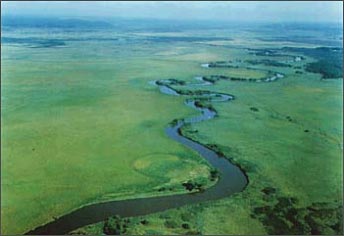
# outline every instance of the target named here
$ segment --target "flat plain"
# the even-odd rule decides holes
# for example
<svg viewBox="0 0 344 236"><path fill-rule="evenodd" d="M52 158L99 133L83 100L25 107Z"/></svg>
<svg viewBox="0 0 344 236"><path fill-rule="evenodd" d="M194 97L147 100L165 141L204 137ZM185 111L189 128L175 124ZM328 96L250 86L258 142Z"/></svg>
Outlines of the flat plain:
<svg viewBox="0 0 344 236"><path fill-rule="evenodd" d="M93 28L85 30L58 28L24 28L10 27L2 29L1 58L1 191L1 234L21 234L53 220L85 205L106 201L190 193L182 184L188 181L202 181L205 189L217 183L210 180L212 167L196 153L168 138L164 130L171 121L199 114L185 105L183 96L170 97L162 93L149 81L172 78L192 83L196 82L195 77L213 78L214 84L206 90L232 94L237 98L229 103L212 104L219 114L215 119L183 127L182 134L204 145L211 146L241 168L247 175L249 183L245 190L224 199L196 204L139 217L122 218L118 215L106 221L76 229L73 233L84 234L118 233L131 234L342 234L342 164L343 144L342 135L342 68L328 76L334 69L323 62L337 60L342 53L340 31L335 28L328 40L324 40L330 27L315 29L305 27L303 34L309 34L312 38L302 38L299 31L284 31L283 40L274 35L281 29L254 25L247 28L235 27L223 29L175 29L170 32L142 29L137 32ZM284 77L271 82L258 82L277 73ZM206 88L195 83L193 90Z"/></svg>

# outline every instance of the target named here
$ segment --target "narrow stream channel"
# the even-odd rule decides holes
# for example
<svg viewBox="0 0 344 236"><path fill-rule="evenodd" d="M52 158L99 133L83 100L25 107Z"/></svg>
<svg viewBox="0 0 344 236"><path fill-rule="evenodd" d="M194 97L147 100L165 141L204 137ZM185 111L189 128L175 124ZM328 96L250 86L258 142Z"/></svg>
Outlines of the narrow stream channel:
<svg viewBox="0 0 344 236"><path fill-rule="evenodd" d="M191 124L208 120L214 118L217 113L211 109L198 106L195 99L189 98L193 96L183 95L169 85L169 80L165 80L157 84L158 80L152 83L158 86L161 92L165 94L177 96L185 96L189 97L184 104L201 112L201 114L197 116L179 120L165 129L166 134L172 139L197 152L211 164L215 168L220 172L220 176L216 184L202 192L191 193L165 196L113 201L88 205L80 208L53 221L28 232L25 234L34 235L57 235L66 234L78 228L105 220L116 215L123 217L128 217L145 215L191 204L224 198L241 191L246 187L248 180L244 173L239 168L224 157L220 157L217 153L203 145L181 135L180 129L186 124ZM206 92L200 95L203 98L207 98L209 102L226 102L234 99L234 96L227 94L211 92ZM210 84L203 81L205 86Z"/></svg>

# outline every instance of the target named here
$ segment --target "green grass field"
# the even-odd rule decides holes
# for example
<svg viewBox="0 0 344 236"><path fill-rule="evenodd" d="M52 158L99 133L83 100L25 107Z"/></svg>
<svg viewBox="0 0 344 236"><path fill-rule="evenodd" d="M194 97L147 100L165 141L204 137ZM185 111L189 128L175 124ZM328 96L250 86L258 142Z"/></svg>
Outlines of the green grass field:
<svg viewBox="0 0 344 236"><path fill-rule="evenodd" d="M2 89L2 215L3 233L22 233L34 227L47 222L85 204L112 199L134 198L152 195L185 192L181 182L202 176L207 177L210 170L207 163L194 153L170 140L162 131L173 118L191 115L192 111L182 106L183 98L174 100L160 94L158 90L147 83L154 78L175 76L177 69L181 74L180 65L145 57L139 54L137 59L129 56L124 60L113 52L114 59L90 59L81 55L75 59L71 50L79 49L26 49L7 46L2 46L2 52L7 58L2 61ZM165 192L157 192L161 186L172 189ZM30 60L16 58L20 56L26 58L30 55Z"/></svg>
<svg viewBox="0 0 344 236"><path fill-rule="evenodd" d="M191 116L198 113L183 105L184 98L164 95L147 82L152 80L174 78L191 82L195 76L223 75L236 77L259 78L266 76L269 70L285 74L284 78L272 83L254 83L230 81L220 81L206 89L235 95L237 99L231 102L213 105L220 115L216 119L183 128L183 134L204 144L216 144L222 152L246 171L250 183L244 191L222 200L193 205L145 216L127 219L113 218L105 224L120 225L120 231L129 234L276 234L282 232L290 234L308 234L312 233L333 234L342 232L341 218L342 202L342 142L342 79L321 80L321 75L305 71L305 65L317 60L303 54L306 60L291 63L292 67L275 67L263 65L251 65L249 70L244 60L257 60L256 56L245 49L252 42L257 42L257 48L280 48L286 46L314 47L319 45L259 41L251 35L237 33L233 41L226 42L230 47L213 46L210 42L205 43L183 42L115 43L104 41L67 42L67 47L30 48L23 45L1 44L1 99L2 110L1 153L1 227L1 234L21 234L87 204L111 200L186 193L182 183L197 178L209 179L210 166L195 153L170 139L164 134L164 129L173 119ZM240 68L202 68L200 64L223 60L242 60ZM104 233L104 221L75 231L77 233ZM27 35L42 34L42 37L50 37L43 32L29 31ZM22 37L23 32L8 32L10 36ZM282 57L266 57L272 60L285 59ZM138 34L129 34L125 37L137 38ZM65 38L64 31L57 36ZM295 56L299 52L289 52ZM209 181L206 186L215 184Z"/></svg>
<svg viewBox="0 0 344 236"><path fill-rule="evenodd" d="M249 176L250 183L245 191L227 199L177 209L138 218L131 218L126 221L122 219L113 219L113 226L120 225L122 232L129 234L272 234L310 234L314 233L327 234L337 234L342 232L342 161L342 79L321 80L321 75L304 72L300 74L295 73L295 67L302 67L315 60L305 56L305 61L293 62L291 68L256 66L257 69L272 70L284 73L286 77L274 83L243 83L232 81L220 81L215 85L206 89L233 94L238 98L231 103L216 104L215 108L219 113L219 117L214 120L187 127L182 131L186 136L205 144L217 144L220 150L243 168ZM226 57L224 53L218 53L218 60L234 60L248 57L247 53L238 54L236 50L227 50L228 55L236 55ZM234 69L202 68L202 75L218 74L231 76ZM77 233L102 233L104 222L75 231ZM209 49L211 55L215 53Z"/></svg>

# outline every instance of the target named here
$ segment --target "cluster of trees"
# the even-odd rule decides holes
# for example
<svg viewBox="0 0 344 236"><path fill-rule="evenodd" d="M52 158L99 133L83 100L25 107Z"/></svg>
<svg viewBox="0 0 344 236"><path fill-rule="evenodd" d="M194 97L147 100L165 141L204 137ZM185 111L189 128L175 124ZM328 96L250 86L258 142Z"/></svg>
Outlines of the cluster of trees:
<svg viewBox="0 0 344 236"><path fill-rule="evenodd" d="M289 64L284 63L273 60L265 59L261 59L263 60L246 60L246 62L253 65L257 65L260 64L268 66L283 67L291 67L291 65Z"/></svg>
<svg viewBox="0 0 344 236"><path fill-rule="evenodd" d="M118 235L126 233L127 229L129 226L130 220L128 219L123 219L119 216L115 216L115 217L110 218L105 221L103 227L103 233L107 235Z"/></svg>
<svg viewBox="0 0 344 236"><path fill-rule="evenodd" d="M342 63L339 63L339 60L319 60L319 61L311 63L310 63L306 66L306 70L310 72L323 74L322 75L322 78L326 79L333 78L342 78L343 74L342 75L343 66L342 68Z"/></svg>
<svg viewBox="0 0 344 236"><path fill-rule="evenodd" d="M237 66L231 65L232 61L219 61L215 62L210 62L208 65L208 67L213 67L213 68L217 67L224 68L240 68Z"/></svg>
<svg viewBox="0 0 344 236"><path fill-rule="evenodd" d="M128 229L136 224L140 224L145 225L149 224L149 221L147 219L135 220L135 218L132 222L129 218L121 218L120 216L116 215L116 216L109 218L104 222L103 229L103 233L106 235L115 235L128 234Z"/></svg>
<svg viewBox="0 0 344 236"><path fill-rule="evenodd" d="M205 186L207 185L208 181L208 179L203 177L199 177L193 180L189 180L186 182L182 184L186 189L190 191L195 190L200 191L200 192L205 190ZM220 174L220 173L217 169L213 169L211 170L210 171L209 180L212 181L214 181L219 178Z"/></svg>
<svg viewBox="0 0 344 236"><path fill-rule="evenodd" d="M305 70L311 72L316 73L320 73L324 79L335 78L343 78L343 48L329 47L307 48L292 48L288 47L283 50L285 50L302 53L316 59L318 61L307 64Z"/></svg>
<svg viewBox="0 0 344 236"><path fill-rule="evenodd" d="M190 191L195 190L201 192L205 190L206 183L207 185L207 180L204 178L200 177L193 180L189 180L186 182L182 184L185 188L186 189Z"/></svg>
<svg viewBox="0 0 344 236"><path fill-rule="evenodd" d="M272 234L276 235L281 234L299 235L316 234L343 235L342 212L342 205L335 203L314 203L304 208L299 208L297 199L292 197L282 196L275 188L267 187L262 190L264 200L266 204L263 206L255 207L252 212L251 216L261 221L267 229L268 234Z"/></svg>

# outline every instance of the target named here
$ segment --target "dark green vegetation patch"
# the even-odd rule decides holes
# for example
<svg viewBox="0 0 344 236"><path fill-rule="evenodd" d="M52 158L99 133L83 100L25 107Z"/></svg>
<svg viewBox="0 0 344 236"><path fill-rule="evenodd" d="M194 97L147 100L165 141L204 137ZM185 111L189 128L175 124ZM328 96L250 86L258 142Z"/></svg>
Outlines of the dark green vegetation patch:
<svg viewBox="0 0 344 236"><path fill-rule="evenodd" d="M264 65L268 66L283 67L291 67L291 65L273 60L267 59L263 59L261 60L246 60L247 63L254 65Z"/></svg>
<svg viewBox="0 0 344 236"><path fill-rule="evenodd" d="M218 61L214 62L210 62L207 66L211 68L212 67L216 68L214 67L225 68L239 68L239 66L235 66L231 64L234 62L230 61Z"/></svg>
<svg viewBox="0 0 344 236"><path fill-rule="evenodd" d="M332 47L334 48L329 47L307 48L294 48L286 47L285 50L293 52L302 53L306 55L314 58L318 60L318 61L307 64L306 69L307 71L316 73L320 73L324 79L335 78L343 78L342 70L343 72L343 49L338 47Z"/></svg>
<svg viewBox="0 0 344 236"><path fill-rule="evenodd" d="M275 188L267 187L261 190L264 194L263 198L266 204L265 206L255 207L251 216L260 220L265 226L268 233L276 235L281 234L295 234L299 235L310 234L341 234L343 229L342 218L342 207L340 204L330 203L313 203L309 206L305 208L296 207L298 202L296 198L290 197L280 196Z"/></svg>

